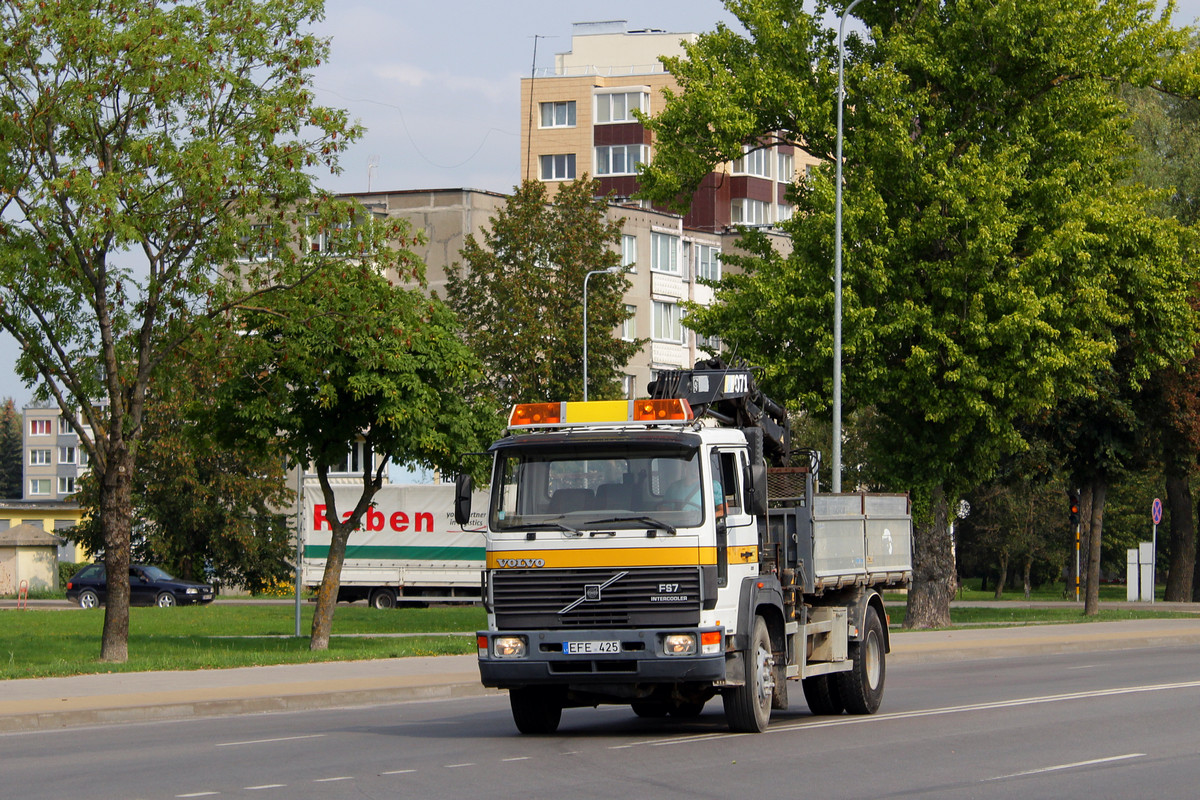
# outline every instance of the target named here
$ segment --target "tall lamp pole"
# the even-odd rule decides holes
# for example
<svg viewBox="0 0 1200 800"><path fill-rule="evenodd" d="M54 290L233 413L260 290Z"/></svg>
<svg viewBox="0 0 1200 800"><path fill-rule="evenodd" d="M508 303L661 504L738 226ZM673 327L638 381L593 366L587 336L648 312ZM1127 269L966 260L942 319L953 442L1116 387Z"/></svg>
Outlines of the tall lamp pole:
<svg viewBox="0 0 1200 800"><path fill-rule="evenodd" d="M605 269L588 271L585 275L583 286L583 401L588 401L588 282L591 276L599 274L614 274L622 271L622 266L615 266Z"/></svg>
<svg viewBox="0 0 1200 800"><path fill-rule="evenodd" d="M835 248L834 271L835 284L834 315L833 419L832 450L832 493L841 493L842 454L841 450L842 428L842 238L842 165L844 82L844 29L847 17L860 0L853 0L841 15L838 39L838 92L836 152L835 209Z"/></svg>

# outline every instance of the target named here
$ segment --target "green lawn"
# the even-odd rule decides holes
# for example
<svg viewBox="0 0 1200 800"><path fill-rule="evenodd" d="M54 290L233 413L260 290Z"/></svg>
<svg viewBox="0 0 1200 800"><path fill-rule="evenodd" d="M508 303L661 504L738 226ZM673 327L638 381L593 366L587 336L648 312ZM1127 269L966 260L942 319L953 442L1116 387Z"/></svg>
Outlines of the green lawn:
<svg viewBox="0 0 1200 800"><path fill-rule="evenodd" d="M295 610L291 605L216 604L205 606L131 608L128 662L117 665L98 661L104 610L71 609L0 610L0 679L54 676L101 672L216 668L324 661L474 653L473 633L487 625L482 607L459 606L382 611L360 606L343 606L336 609L329 651L314 654L307 649L313 606L302 605L302 637L295 638ZM397 636L393 634L431 634L416 636Z"/></svg>

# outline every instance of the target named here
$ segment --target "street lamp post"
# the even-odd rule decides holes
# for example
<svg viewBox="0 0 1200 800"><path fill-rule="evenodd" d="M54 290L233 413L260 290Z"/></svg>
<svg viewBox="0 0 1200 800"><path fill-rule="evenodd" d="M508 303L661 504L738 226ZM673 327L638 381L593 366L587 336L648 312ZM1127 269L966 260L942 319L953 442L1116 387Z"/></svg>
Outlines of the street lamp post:
<svg viewBox="0 0 1200 800"><path fill-rule="evenodd" d="M842 13L839 27L838 44L838 95L837 118L835 198L835 265L834 332L832 468L832 493L841 493L842 454L841 450L842 428L842 404L841 400L842 382L842 156L843 130L844 72L844 29L846 20L851 11L862 0L853 0Z"/></svg>
<svg viewBox="0 0 1200 800"><path fill-rule="evenodd" d="M622 271L622 266L615 266L605 269L588 271L585 276L583 287L583 401L588 401L588 282L591 276L599 274L614 274Z"/></svg>

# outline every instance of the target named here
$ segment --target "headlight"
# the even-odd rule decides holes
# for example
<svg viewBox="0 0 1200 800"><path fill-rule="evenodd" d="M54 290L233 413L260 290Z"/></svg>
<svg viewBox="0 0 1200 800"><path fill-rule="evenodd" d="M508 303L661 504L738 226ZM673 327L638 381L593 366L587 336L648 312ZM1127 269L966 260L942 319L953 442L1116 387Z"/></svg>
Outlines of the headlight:
<svg viewBox="0 0 1200 800"><path fill-rule="evenodd" d="M684 656L696 654L696 640L693 634L668 634L663 637L663 651L665 655L672 656Z"/></svg>
<svg viewBox="0 0 1200 800"><path fill-rule="evenodd" d="M198 594L198 589L193 587L188 587L190 588L187 588L185 593L189 595L196 594Z"/></svg>
<svg viewBox="0 0 1200 800"><path fill-rule="evenodd" d="M524 658L527 653L527 646L525 638L521 636L498 636L493 639L492 646L492 652L495 657L500 658Z"/></svg>

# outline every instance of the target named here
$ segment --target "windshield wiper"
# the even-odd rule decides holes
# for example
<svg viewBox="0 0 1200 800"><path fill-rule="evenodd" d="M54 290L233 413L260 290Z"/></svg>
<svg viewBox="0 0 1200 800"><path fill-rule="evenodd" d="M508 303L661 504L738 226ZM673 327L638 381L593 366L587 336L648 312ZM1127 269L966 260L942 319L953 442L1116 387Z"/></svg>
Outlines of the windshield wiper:
<svg viewBox="0 0 1200 800"><path fill-rule="evenodd" d="M548 520L538 525L552 527L576 537L583 537L583 532L562 522L559 520Z"/></svg>
<svg viewBox="0 0 1200 800"><path fill-rule="evenodd" d="M662 530L671 535L677 535L676 528L652 517L643 515L634 515L630 516L620 516L596 520L590 520L590 524L603 524L617 522L640 522ZM652 537L656 535L656 531L648 531L648 535Z"/></svg>

